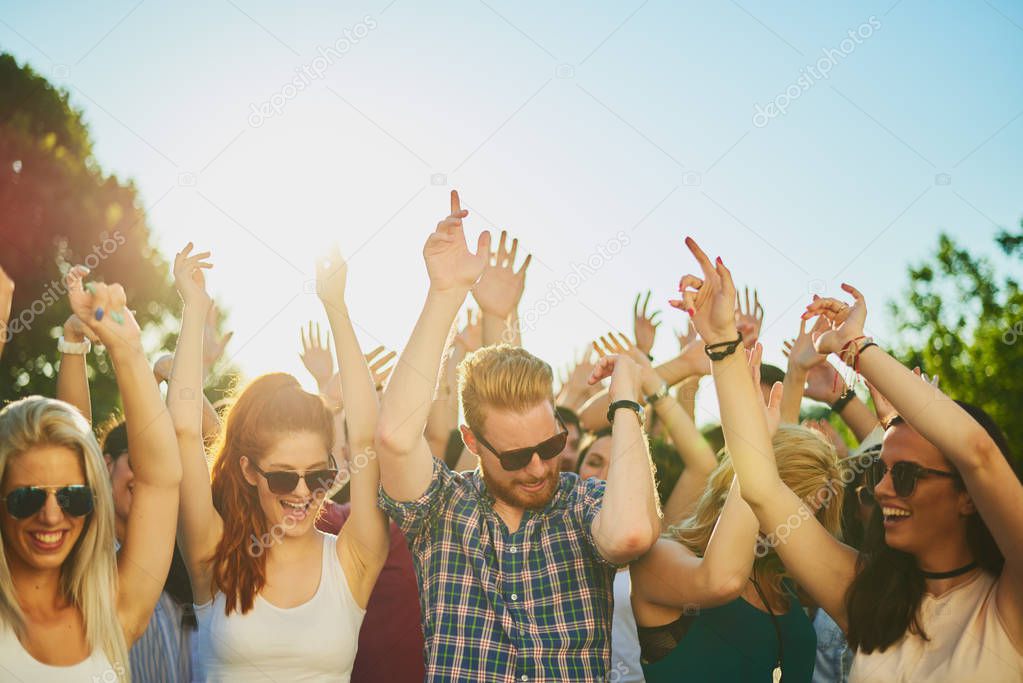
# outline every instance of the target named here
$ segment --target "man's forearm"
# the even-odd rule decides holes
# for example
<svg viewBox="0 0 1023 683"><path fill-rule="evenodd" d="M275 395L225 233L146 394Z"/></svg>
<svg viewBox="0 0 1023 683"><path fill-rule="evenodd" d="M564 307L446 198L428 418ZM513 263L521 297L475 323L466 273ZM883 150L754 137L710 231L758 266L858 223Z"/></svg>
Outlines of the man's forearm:
<svg viewBox="0 0 1023 683"><path fill-rule="evenodd" d="M647 550L655 540L660 530L660 512L654 482L653 469L644 432L637 415L630 410L619 409L612 431L611 457L601 514L600 537L596 540L602 548L607 548L616 560L633 559Z"/></svg>

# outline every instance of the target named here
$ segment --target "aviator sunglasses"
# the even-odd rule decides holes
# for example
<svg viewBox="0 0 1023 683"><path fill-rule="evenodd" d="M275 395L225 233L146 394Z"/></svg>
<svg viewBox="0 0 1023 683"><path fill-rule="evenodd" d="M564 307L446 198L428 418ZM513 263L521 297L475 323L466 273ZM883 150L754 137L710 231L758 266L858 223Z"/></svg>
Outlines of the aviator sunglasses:
<svg viewBox="0 0 1023 683"><path fill-rule="evenodd" d="M258 467L255 462L251 462L253 469L265 479L271 492L279 495L288 494L294 491L298 484L300 478L304 478L308 489L315 494L319 491L328 491L334 484L339 472L336 462L331 453L329 459L330 467L307 471L302 474L296 471L287 470L283 471L265 471Z"/></svg>
<svg viewBox="0 0 1023 683"><path fill-rule="evenodd" d="M918 479L933 476L940 476L959 480L959 475L954 472L927 468L910 461L901 461L894 463L890 468L877 456L866 474L867 484L871 490L878 485L884 477L890 470L893 487L897 495L904 498L913 495Z"/></svg>
<svg viewBox="0 0 1023 683"><path fill-rule="evenodd" d="M61 487L27 486L13 489L2 499L9 514L16 519L23 519L33 516L43 508L50 493L55 495L58 505L66 514L76 517L82 517L93 511L94 507L93 495L91 489L86 485L70 485Z"/></svg>
<svg viewBox="0 0 1023 683"><path fill-rule="evenodd" d="M475 431L472 432L477 440L496 455L503 469L507 471L514 471L524 468L530 461L534 452L543 460L549 460L559 455L566 447L568 435L568 431L560 416L555 413L556 419L561 431L553 436L533 446L500 452Z"/></svg>

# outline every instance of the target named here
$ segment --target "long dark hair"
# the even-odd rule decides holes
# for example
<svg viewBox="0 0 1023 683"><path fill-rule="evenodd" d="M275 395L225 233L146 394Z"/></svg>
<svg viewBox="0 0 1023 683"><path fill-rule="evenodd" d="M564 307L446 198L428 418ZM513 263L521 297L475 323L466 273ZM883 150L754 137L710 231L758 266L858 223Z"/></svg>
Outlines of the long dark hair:
<svg viewBox="0 0 1023 683"><path fill-rule="evenodd" d="M850 648L866 653L885 650L909 632L928 640L919 619L919 610L925 590L925 579L913 555L890 547L885 542L882 510L877 505L867 526L855 576L846 595L848 624L847 641ZM998 576L1004 563L1002 554L979 513L975 513L968 518L966 530L967 542L978 566L988 573ZM989 415L979 407L957 401L959 405L985 430L1008 461L1012 462L1006 437ZM956 479L956 485L961 491L964 486L962 479ZM895 419L889 426L900 423Z"/></svg>

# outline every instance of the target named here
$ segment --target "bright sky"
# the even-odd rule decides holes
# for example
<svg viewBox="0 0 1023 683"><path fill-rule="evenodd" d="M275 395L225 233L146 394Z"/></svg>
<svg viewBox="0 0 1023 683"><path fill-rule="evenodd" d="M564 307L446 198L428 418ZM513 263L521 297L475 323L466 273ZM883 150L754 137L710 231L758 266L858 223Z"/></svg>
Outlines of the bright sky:
<svg viewBox="0 0 1023 683"><path fill-rule="evenodd" d="M247 374L283 369L306 379L298 358L300 324L323 316L309 287L314 256L333 239L350 258L349 299L363 345L401 348L420 309L428 285L420 248L446 210L448 189L458 187L470 212L468 231L508 228L534 256L522 305L526 346L557 366L609 327L630 330L632 296L648 286L666 313L654 354L664 360L678 348L670 331L687 317L666 307L681 275L696 268L681 242L690 233L713 255L722 254L740 282L758 285L766 310L766 358L781 365L781 341L797 330L799 313L813 291L835 293L843 279L860 286L872 306L873 331L883 337L891 327L884 304L906 286L906 266L932 252L942 229L987 253L998 226L1015 226L1023 212L1023 87L1023 7L1006 1L931 3L911 0L795 6L764 2L680 3L637 0L625 3L472 1L356 0L340 4L229 0L92 3L5 3L0 8L0 46L70 91L72 104L84 110L102 167L137 184L159 247L168 258L189 239L215 255L209 283L236 333L227 353ZM538 303L555 288L573 290L553 307Z"/></svg>

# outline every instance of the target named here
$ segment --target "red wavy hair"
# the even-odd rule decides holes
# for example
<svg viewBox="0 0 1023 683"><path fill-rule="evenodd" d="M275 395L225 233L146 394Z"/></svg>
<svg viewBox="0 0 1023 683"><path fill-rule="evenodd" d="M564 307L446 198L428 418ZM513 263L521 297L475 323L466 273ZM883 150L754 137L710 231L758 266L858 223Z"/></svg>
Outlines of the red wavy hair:
<svg viewBox="0 0 1023 683"><path fill-rule="evenodd" d="M243 455L255 462L272 447L276 440L287 433L312 432L321 435L328 451L334 445L334 422L331 412L319 396L304 391L294 377L285 373L270 373L256 378L238 393L227 414L224 426L215 445L211 479L213 502L223 521L223 534L210 561L214 585L226 596L226 615L237 609L242 615L252 609L255 597L265 585L266 555L248 552L254 539L260 539L268 530L268 524L259 502L257 489L245 480L240 460Z"/></svg>

